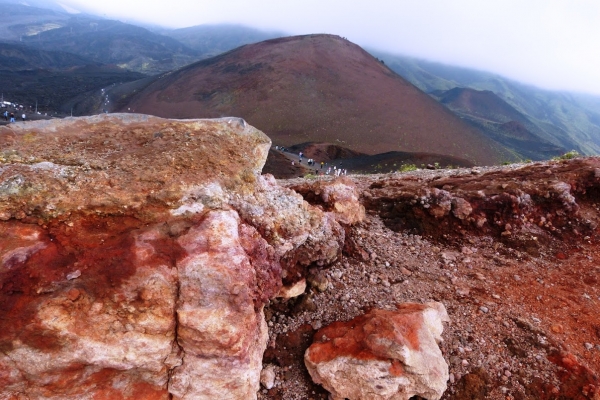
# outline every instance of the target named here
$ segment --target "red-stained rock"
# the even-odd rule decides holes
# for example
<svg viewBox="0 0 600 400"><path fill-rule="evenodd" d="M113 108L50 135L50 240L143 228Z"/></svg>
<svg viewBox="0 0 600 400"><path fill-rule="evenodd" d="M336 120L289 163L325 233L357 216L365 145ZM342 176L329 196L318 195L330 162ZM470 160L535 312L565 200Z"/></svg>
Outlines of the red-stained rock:
<svg viewBox="0 0 600 400"><path fill-rule="evenodd" d="M268 138L238 118L178 121L139 115L106 115L94 117L15 124L0 128L0 353L0 386L3 398L108 399L254 399L258 389L262 355L268 338L262 310L265 303L280 291L283 275L291 282L298 281L307 265L324 265L336 259L343 242L343 229L327 214L307 204L298 193L278 186L272 178L259 176L270 144Z"/></svg>
<svg viewBox="0 0 600 400"><path fill-rule="evenodd" d="M448 321L448 316L443 305L439 303L418 304L408 303L397 306L398 310L373 310L348 322L336 322L317 331L312 344L305 353L305 363L314 382L323 385L331 394L334 400L348 399L352 400L403 399L407 400L416 395L428 399L439 399L445 390L449 374L447 365L438 346L443 328L442 321Z"/></svg>
<svg viewBox="0 0 600 400"><path fill-rule="evenodd" d="M179 287L177 306L177 341L183 350L182 365L174 368L168 390L175 398L212 399L223 397L226 391L235 398L246 399L255 396L262 366L262 355L266 347L267 329L262 310L256 311L252 291L257 284L251 261L240 242L238 232L239 219L235 211L213 211L198 227L193 227L177 241L189 255L178 263Z"/></svg>
<svg viewBox="0 0 600 400"><path fill-rule="evenodd" d="M561 381L560 392L561 398L579 399L583 400L587 399L594 400L600 400L600 378L595 372L584 365L573 354L563 351L555 351L548 356L548 359L560 367L558 375Z"/></svg>

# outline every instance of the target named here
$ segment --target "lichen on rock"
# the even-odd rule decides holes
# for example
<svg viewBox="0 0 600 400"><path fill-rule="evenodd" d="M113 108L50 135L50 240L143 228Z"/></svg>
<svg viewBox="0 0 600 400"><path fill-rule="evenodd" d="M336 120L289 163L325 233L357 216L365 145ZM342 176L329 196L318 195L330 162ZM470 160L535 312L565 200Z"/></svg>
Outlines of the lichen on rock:
<svg viewBox="0 0 600 400"><path fill-rule="evenodd" d="M258 389L262 356L268 338L262 307L281 290L283 276L297 282L308 265L326 265L340 254L344 231L336 221L292 191L278 186L272 178L260 176L271 141L262 133L236 117L213 120L169 120L143 115L118 114L17 124L0 128L0 308L4 313L0 321L0 385L4 395L62 399L112 398L135 399L245 399L254 398Z"/></svg>

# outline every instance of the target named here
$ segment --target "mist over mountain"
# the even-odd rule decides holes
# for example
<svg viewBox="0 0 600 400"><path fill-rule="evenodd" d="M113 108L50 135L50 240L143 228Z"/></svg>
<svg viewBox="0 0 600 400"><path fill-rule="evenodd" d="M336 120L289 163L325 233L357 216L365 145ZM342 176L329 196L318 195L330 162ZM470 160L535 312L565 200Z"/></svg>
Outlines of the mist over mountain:
<svg viewBox="0 0 600 400"><path fill-rule="evenodd" d="M537 127L536 134L546 141L563 148L576 150L584 154L600 154L600 97L584 94L549 91L514 81L492 73L453 66L402 56L373 51L374 54L384 60L388 66L425 92L437 93L458 87L492 92L524 116Z"/></svg>
<svg viewBox="0 0 600 400"><path fill-rule="evenodd" d="M171 70L193 62L200 58L196 52L174 39L138 26L86 14L70 14L64 10L60 11L57 4L51 9L40 8L22 3L3 3L3 14L8 17L0 23L0 41L17 41L21 44L41 50L67 52L78 55L97 63L114 64L123 68L147 74L154 74Z"/></svg>
<svg viewBox="0 0 600 400"><path fill-rule="evenodd" d="M281 143L294 144L311 140L332 141L339 145L356 144L365 139L357 133L385 130L388 138L378 142L385 151L454 151L443 145L439 149L428 138L438 137L438 143L446 143L448 137L440 119L415 111L429 109L439 111L437 103L407 101L401 94L372 83L371 67L359 65L353 71L341 69L328 54L322 54L316 60L313 53L300 51L304 56L286 64L277 54L261 55L238 49L234 55L223 55L241 46L285 35L232 24L203 25L180 29L151 29L75 11L57 2L40 0L30 1L0 0L5 18L0 21L0 76L6 83L3 87L4 93L28 101L36 101L55 109L73 109L80 113L104 111L108 106L98 99L100 88L114 88L116 103L124 106L132 95L135 104L144 104L159 115L210 116L239 115L256 122ZM449 112L459 117L464 131L496 147L494 159L545 159L572 149L584 154L600 154L600 98L595 96L543 90L489 73L375 51L369 51L389 68L429 95ZM184 75L194 83L187 89L196 91L185 99L174 96L161 97L152 107L149 99L142 100L140 90L154 80L145 77L165 73L163 83ZM472 158L480 160L468 143L461 148ZM143 79L116 89L113 85ZM359 101L357 92L350 93L352 87L362 88ZM157 90L159 83L153 82L146 90ZM194 113L185 111L191 104L198 108ZM202 82L192 77L195 73L204 77ZM292 103L300 110L292 116ZM353 101L361 105L352 113ZM447 129L452 132L456 127L452 121ZM192 63L217 56L206 63ZM405 120L401 125L393 123L398 118ZM267 57L257 63L253 57ZM402 115L399 109L411 110ZM285 93L280 99L274 93ZM373 151L375 146L363 144ZM267 107L274 111L267 116ZM345 129L347 123L355 128ZM462 147L455 142L451 147Z"/></svg>
<svg viewBox="0 0 600 400"><path fill-rule="evenodd" d="M71 52L98 62L118 65L124 68L144 73L155 73L169 70L186 64L196 59L196 53L179 42L171 38L153 33L146 29L117 21L96 19L83 16L76 16L69 19L64 26L24 37L22 42L32 47L50 50Z"/></svg>
<svg viewBox="0 0 600 400"><path fill-rule="evenodd" d="M206 58L215 56L243 45L280 37L288 35L282 32L268 32L240 25L230 24L218 24L216 25L204 25L172 30L164 30L164 34L177 40L198 53L201 57Z"/></svg>
<svg viewBox="0 0 600 400"><path fill-rule="evenodd" d="M0 0L0 4L3 18L0 19L0 39L3 41L19 41L23 36L32 35L44 31L57 28L65 25L71 16L65 9L56 3L49 1L39 1L29 2L25 4L21 1L11 0Z"/></svg>

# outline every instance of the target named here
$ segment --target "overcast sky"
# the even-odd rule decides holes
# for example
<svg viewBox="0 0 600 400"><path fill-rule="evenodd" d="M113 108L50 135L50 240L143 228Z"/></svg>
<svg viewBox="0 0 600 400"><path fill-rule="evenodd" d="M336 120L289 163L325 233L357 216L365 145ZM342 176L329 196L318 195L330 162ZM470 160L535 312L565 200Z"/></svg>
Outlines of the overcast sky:
<svg viewBox="0 0 600 400"><path fill-rule="evenodd" d="M64 4L82 4L107 17L141 21L169 27L185 27L203 24L236 23L259 28L284 31L291 34L325 33L338 34L359 45L497 73L523 82L550 89L578 91L600 94L600 0L322 0L144 0L64 0Z"/></svg>

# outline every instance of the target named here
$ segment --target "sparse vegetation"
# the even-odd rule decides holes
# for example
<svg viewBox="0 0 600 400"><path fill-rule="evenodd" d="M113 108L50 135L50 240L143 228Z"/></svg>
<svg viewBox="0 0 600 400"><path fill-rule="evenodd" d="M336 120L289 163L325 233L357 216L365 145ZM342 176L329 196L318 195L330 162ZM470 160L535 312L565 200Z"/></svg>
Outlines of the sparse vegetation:
<svg viewBox="0 0 600 400"><path fill-rule="evenodd" d="M416 165L414 164L403 164L398 171L399 172L407 172L414 171L418 169Z"/></svg>
<svg viewBox="0 0 600 400"><path fill-rule="evenodd" d="M576 151L576 150L572 150L560 156L554 157L553 160L567 160L575 158L580 156L579 152Z"/></svg>

